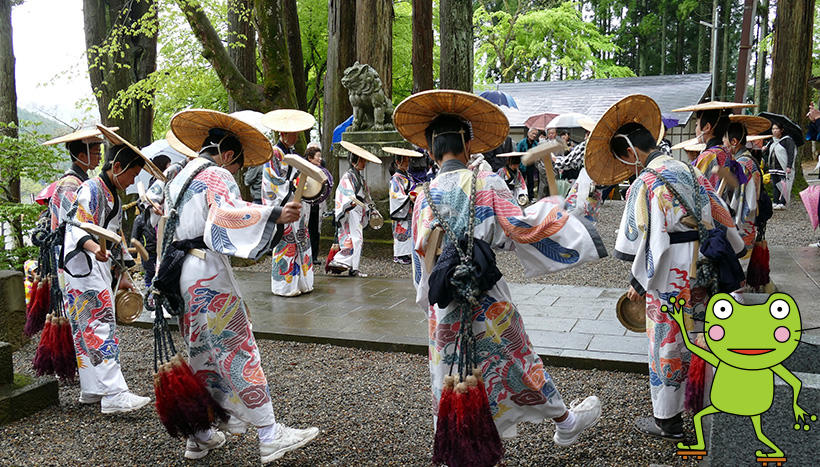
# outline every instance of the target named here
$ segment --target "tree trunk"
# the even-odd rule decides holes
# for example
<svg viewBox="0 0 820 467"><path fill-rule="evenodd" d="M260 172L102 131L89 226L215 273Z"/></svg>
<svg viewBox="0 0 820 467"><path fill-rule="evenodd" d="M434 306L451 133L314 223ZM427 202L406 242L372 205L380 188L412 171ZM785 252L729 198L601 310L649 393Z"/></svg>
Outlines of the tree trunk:
<svg viewBox="0 0 820 467"><path fill-rule="evenodd" d="M294 108L298 106L285 30L283 15L283 0L254 0L254 20L258 35L258 45L262 66L262 84L266 96L270 102L270 106L260 111L265 112L278 108Z"/></svg>
<svg viewBox="0 0 820 467"><path fill-rule="evenodd" d="M152 140L153 108L152 98L136 99L124 108L121 116L109 116L111 103L120 91L143 79L156 70L157 42L156 34L148 35L138 22L152 21L156 20L156 0L134 2L129 0L84 0L84 24L90 80L96 97L103 124L110 126L119 126L119 134L137 146L147 146Z"/></svg>
<svg viewBox="0 0 820 467"><path fill-rule="evenodd" d="M228 9L228 54L238 69L240 74L251 83L256 84L257 80L256 47L256 33L251 21L251 0L229 0ZM235 100L229 96L229 113L245 109L237 104Z"/></svg>
<svg viewBox="0 0 820 467"><path fill-rule="evenodd" d="M340 82L345 69L354 63L356 55L356 37L355 33L356 21L356 9L350 0L329 0L328 21L327 72L325 76L322 142L323 155L327 162L327 166L336 181L338 178L338 162L331 148L332 135L335 127L347 119L352 113L352 109L347 91Z"/></svg>
<svg viewBox="0 0 820 467"><path fill-rule="evenodd" d="M374 68L381 79L388 100L392 95L392 25L394 17L393 5L391 0L356 0L356 11L364 13L357 15L355 28L356 32L356 60L360 63L367 64Z"/></svg>
<svg viewBox="0 0 820 467"><path fill-rule="evenodd" d="M815 0L778 0L775 20L772 53L772 73L770 81L768 111L785 115L801 126L805 118L809 96L808 80L810 76L812 65L812 42ZM795 163L796 174L793 194L806 187L801 167L802 156L807 155L809 145L804 145L798 151Z"/></svg>
<svg viewBox="0 0 820 467"><path fill-rule="evenodd" d="M754 13L756 0L745 0L744 5L742 25L741 40L736 79L735 97L734 102L744 102L749 75L748 75L750 63L751 41L751 31L754 18Z"/></svg>
<svg viewBox="0 0 820 467"><path fill-rule="evenodd" d="M440 75L442 89L454 89L472 92L473 82L473 68L472 64L473 56L472 5L471 0L440 0L440 36L441 40Z"/></svg>
<svg viewBox="0 0 820 467"><path fill-rule="evenodd" d="M723 20L721 24L723 31L720 73L720 100L726 101L729 100L728 95L728 91L729 65L728 61L730 44L729 43L729 26L731 23L731 14L732 0L725 0L722 7L723 11Z"/></svg>
<svg viewBox="0 0 820 467"><path fill-rule="evenodd" d="M300 110L307 111L307 98L306 79L304 69L304 62L297 4L297 0L284 0L284 22L291 68L298 107Z"/></svg>
<svg viewBox="0 0 820 467"><path fill-rule="evenodd" d="M661 18L662 22L661 29L660 58L660 74L665 76L666 52L666 35L667 19L667 15L665 11L661 11Z"/></svg>
<svg viewBox="0 0 820 467"><path fill-rule="evenodd" d="M763 101L762 91L765 77L765 73L767 58L766 50L760 45L764 38L768 35L769 13L768 5L765 1L761 1L759 13L760 23L760 28L757 42L758 48L756 60L755 92L754 101L756 105L756 112L763 110L760 106Z"/></svg>
<svg viewBox="0 0 820 467"><path fill-rule="evenodd" d="M10 138L17 138L18 134L17 125L19 124L17 110L15 71L15 60L13 48L11 16L11 0L0 0L0 123L13 124L15 128L0 128L0 136L6 136ZM15 203L20 203L20 175L9 173L0 173L0 183L5 184L5 189L0 192L0 200ZM23 245L21 226L19 222L11 222L15 248ZM5 248L5 245L0 245L0 249Z"/></svg>
<svg viewBox="0 0 820 467"><path fill-rule="evenodd" d="M433 23L433 0L413 0L412 9L412 49L413 93L433 89Z"/></svg>

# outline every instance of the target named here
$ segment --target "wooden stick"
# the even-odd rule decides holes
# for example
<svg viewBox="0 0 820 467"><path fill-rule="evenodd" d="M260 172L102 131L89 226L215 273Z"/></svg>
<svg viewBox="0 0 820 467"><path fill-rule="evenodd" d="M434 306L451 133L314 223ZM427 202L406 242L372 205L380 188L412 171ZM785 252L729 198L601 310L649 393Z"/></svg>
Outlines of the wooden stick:
<svg viewBox="0 0 820 467"><path fill-rule="evenodd" d="M301 202L304 190L307 183L308 175L305 173L301 173L299 177L299 182L294 195L293 202L297 203Z"/></svg>

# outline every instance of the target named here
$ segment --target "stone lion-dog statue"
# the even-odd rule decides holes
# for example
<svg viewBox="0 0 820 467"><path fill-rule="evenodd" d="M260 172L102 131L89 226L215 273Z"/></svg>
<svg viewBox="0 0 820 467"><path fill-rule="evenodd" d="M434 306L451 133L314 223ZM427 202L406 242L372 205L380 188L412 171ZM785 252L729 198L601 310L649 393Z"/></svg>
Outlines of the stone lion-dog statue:
<svg viewBox="0 0 820 467"><path fill-rule="evenodd" d="M393 105L384 92L381 79L375 69L366 64L360 64L358 61L345 70L341 80L344 87L348 90L350 102L353 108L354 119L350 131L384 131L395 130L392 121Z"/></svg>

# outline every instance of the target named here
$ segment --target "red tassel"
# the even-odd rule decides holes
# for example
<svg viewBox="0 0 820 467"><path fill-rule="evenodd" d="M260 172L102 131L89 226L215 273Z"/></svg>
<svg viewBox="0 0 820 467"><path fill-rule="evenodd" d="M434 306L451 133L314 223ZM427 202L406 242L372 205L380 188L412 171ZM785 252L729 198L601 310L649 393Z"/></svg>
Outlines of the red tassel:
<svg viewBox="0 0 820 467"><path fill-rule="evenodd" d="M329 273L331 269L330 269L329 265L335 256L340 250L340 248L338 244L334 243L331 247L328 253L325 264L325 273Z"/></svg>
<svg viewBox="0 0 820 467"><path fill-rule="evenodd" d="M749 286L757 289L764 286L770 282L769 249L768 251L767 242L765 240L755 243L747 270L747 282Z"/></svg>
<svg viewBox="0 0 820 467"><path fill-rule="evenodd" d="M77 364L72 333L70 324L67 318L63 317L57 317L56 322L54 338L55 342L55 351L53 355L53 363L54 373L61 379L69 381L73 381L77 371Z"/></svg>
<svg viewBox="0 0 820 467"><path fill-rule="evenodd" d="M154 378L156 401L155 405L159 416L168 433L175 437L180 436L190 436L199 431L207 430L219 420L226 421L228 417L226 412L220 407L212 397L203 383L195 377L190 366L179 354L172 358L170 362L161 366Z"/></svg>
<svg viewBox="0 0 820 467"><path fill-rule="evenodd" d="M433 464L438 465L445 464L449 465L449 460L453 455L453 442L455 438L455 427L452 423L454 420L454 391L455 377L447 375L444 379L444 385L439 402L438 413L433 451Z"/></svg>
<svg viewBox="0 0 820 467"><path fill-rule="evenodd" d="M54 326L52 322L52 314L47 314L43 329L33 362L33 366L38 376L49 375L54 373L53 361L54 349Z"/></svg>
<svg viewBox="0 0 820 467"><path fill-rule="evenodd" d="M50 302L49 295L48 280L35 281L35 285L32 286L32 294L27 308L26 321L24 328L24 333L28 338L42 330L45 323L45 317L49 310L46 301Z"/></svg>
<svg viewBox="0 0 820 467"><path fill-rule="evenodd" d="M691 357L688 373L685 397L685 409L694 413L696 413L703 409L703 405L705 380L705 373L706 363L704 360L693 353Z"/></svg>
<svg viewBox="0 0 820 467"><path fill-rule="evenodd" d="M495 465L500 461L504 454L504 448L491 413L488 397L484 383L482 378L480 369L474 369L473 374L473 378L468 377L467 382L474 399L476 406L476 420L475 439L479 441L478 445L481 449L481 459L488 465Z"/></svg>

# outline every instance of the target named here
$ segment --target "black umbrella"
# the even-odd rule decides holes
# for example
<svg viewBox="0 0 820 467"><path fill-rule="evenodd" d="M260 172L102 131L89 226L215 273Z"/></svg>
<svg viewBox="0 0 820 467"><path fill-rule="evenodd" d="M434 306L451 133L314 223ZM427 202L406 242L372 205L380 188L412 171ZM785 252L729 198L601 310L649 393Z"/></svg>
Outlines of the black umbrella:
<svg viewBox="0 0 820 467"><path fill-rule="evenodd" d="M776 124L780 127L784 134L790 136L798 147L805 143L805 137L800 126L784 115L767 112L760 112L758 116L766 118L774 124ZM770 129L761 134L772 134Z"/></svg>

